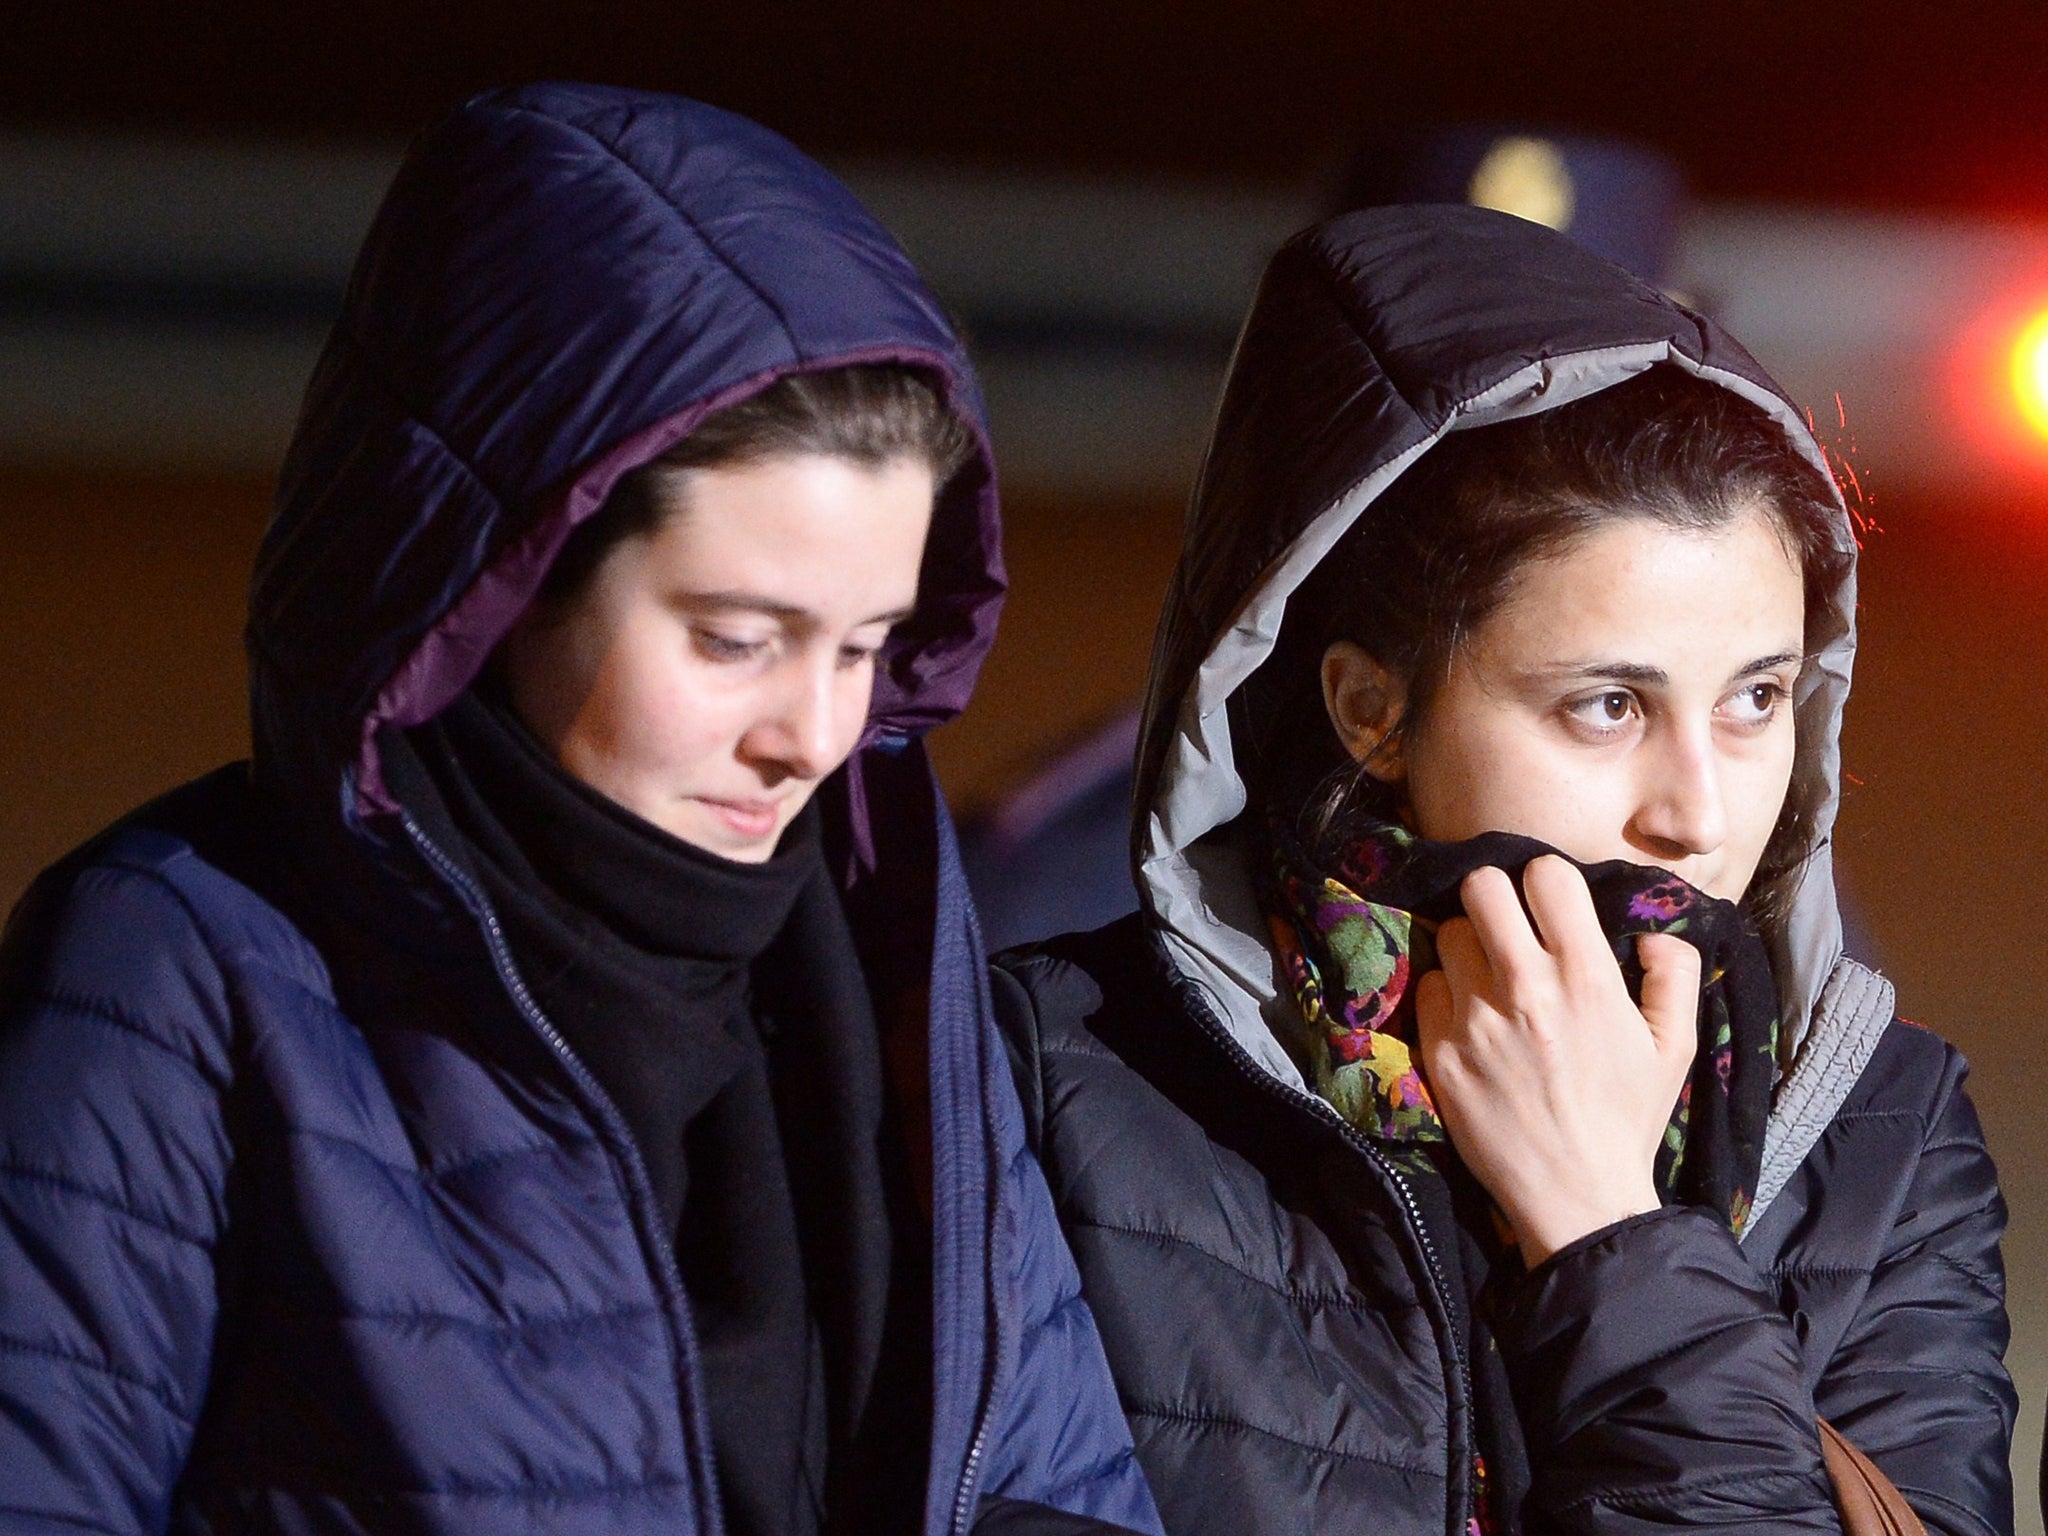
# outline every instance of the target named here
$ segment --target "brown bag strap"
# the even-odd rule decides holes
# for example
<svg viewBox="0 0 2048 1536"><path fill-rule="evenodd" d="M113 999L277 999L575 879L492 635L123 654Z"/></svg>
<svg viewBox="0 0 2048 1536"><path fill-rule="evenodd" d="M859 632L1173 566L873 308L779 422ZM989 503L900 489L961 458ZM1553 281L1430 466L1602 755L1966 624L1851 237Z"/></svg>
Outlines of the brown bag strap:
<svg viewBox="0 0 2048 1536"><path fill-rule="evenodd" d="M1927 1536L1923 1524L1896 1487L1870 1459L1852 1445L1825 1418L1818 1421L1825 1463L1834 1486L1836 1502L1847 1536Z"/></svg>

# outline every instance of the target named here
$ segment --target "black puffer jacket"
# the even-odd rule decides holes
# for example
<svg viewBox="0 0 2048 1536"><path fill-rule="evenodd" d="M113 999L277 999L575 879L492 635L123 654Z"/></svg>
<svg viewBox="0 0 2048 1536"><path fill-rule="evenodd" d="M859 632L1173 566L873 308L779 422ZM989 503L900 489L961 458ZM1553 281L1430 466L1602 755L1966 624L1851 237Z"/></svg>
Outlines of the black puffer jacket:
<svg viewBox="0 0 2048 1536"><path fill-rule="evenodd" d="M1433 1228L1409 1183L1308 1091L1280 1039L1289 1026L1237 840L1245 795L1231 756L1229 697L1270 650L1288 594L1387 483L1444 431L1560 404L1665 361L1729 387L1768 411L1818 460L1802 420L1745 354L1709 323L1536 226L1471 209L1440 208L1351 215L1302 236L1276 258L1239 346L1155 658L1140 776L1136 858L1145 912L1108 928L1005 958L995 984L1030 1122L1168 1529L1181 1534L1325 1531L1462 1536L1471 1516L1472 1401L1466 1341ZM1502 1515L1529 1532L1624 1532L1699 1527L1775 1532L1839 1530L1814 1425L1817 1410L1873 1456L1939 1532L2010 1532L2013 1393L2004 1369L2003 1207L1957 1054L1934 1034L1895 1022L1891 986L1844 957L1826 847L1822 847L1772 955L1789 1035L1752 1219L1741 1242L1705 1213L1673 1207L1590 1235L1491 1301L1532 1475L1527 1503ZM1853 651L1853 582L1845 582L1820 630L1795 703L1813 815L1825 834L1835 818L1838 730Z"/></svg>

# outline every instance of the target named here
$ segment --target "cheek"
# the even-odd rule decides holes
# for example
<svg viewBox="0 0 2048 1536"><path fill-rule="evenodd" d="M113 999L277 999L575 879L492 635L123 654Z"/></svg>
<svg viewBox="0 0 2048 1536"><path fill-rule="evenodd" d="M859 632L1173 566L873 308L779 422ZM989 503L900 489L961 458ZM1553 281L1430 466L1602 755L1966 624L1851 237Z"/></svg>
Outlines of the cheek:
<svg viewBox="0 0 2048 1536"><path fill-rule="evenodd" d="M851 756L865 729L871 709L875 671L872 663L849 669L839 675L834 688L834 702L836 766Z"/></svg>
<svg viewBox="0 0 2048 1536"><path fill-rule="evenodd" d="M1409 805L1419 833L1435 840L1458 841L1492 831L1517 832L1562 846L1586 842L1588 810L1601 802L1583 770L1569 773L1537 739L1489 710L1444 712L1432 717L1428 729L1418 733L1407 752Z"/></svg>
<svg viewBox="0 0 2048 1536"><path fill-rule="evenodd" d="M1741 771L1740 838L1752 870L1765 850L1782 814L1789 792L1795 761L1795 744L1792 732L1788 729L1773 744L1773 750L1759 755L1758 760Z"/></svg>
<svg viewBox="0 0 2048 1536"><path fill-rule="evenodd" d="M734 734L731 692L708 686L688 666L649 650L622 646L606 658L565 745L565 760L573 750L592 782L609 791L647 790L691 773L717 756L722 742Z"/></svg>

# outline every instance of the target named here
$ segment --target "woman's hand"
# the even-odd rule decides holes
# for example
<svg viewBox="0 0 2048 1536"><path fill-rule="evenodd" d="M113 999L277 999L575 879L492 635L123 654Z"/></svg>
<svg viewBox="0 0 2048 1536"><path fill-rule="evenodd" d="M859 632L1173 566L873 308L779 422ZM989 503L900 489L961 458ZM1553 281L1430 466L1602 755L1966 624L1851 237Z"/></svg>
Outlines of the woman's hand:
<svg viewBox="0 0 2048 1536"><path fill-rule="evenodd" d="M1522 878L1533 929L1509 876L1499 868L1479 868L1465 879L1461 892L1467 916L1445 922L1436 936L1441 969L1421 977L1416 998L1426 1082L1457 1150L1509 1219L1531 1269L1580 1236L1660 1205L1652 1174L1655 1156L1695 1052L1701 957L1691 945L1672 935L1643 935L1636 940L1644 974L1641 1009L1631 999L1580 872L1565 859L1549 855L1530 862Z"/></svg>

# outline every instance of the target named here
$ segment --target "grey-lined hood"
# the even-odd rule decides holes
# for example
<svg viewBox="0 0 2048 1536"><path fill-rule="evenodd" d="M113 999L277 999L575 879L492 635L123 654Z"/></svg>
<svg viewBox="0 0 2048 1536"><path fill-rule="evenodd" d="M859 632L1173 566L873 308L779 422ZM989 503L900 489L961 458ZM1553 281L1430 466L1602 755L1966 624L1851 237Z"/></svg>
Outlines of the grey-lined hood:
<svg viewBox="0 0 2048 1536"><path fill-rule="evenodd" d="M1290 594L1387 486L1445 434L1552 409L1667 362L1728 389L1766 411L1824 475L1828 465L1803 416L1748 353L1710 321L1544 227L1487 210L1445 205L1385 208L1340 216L1295 238L1271 261L1236 350L1156 641L1140 749L1134 850L1141 895L1177 964L1257 1062L1296 1087L1301 1075L1282 1043L1294 1007L1278 985L1238 835L1247 793L1235 762L1227 702L1272 650ZM1795 689L1796 726L1820 840L1772 956L1791 1050L1801 1052L1817 1018L1844 1022L1822 1002L1842 955L1830 842L1838 802L1839 735L1854 653L1854 568L1811 637L1815 650ZM1837 542L1853 553L1853 528L1838 499ZM1883 1021L1851 1031L1873 1041Z"/></svg>

